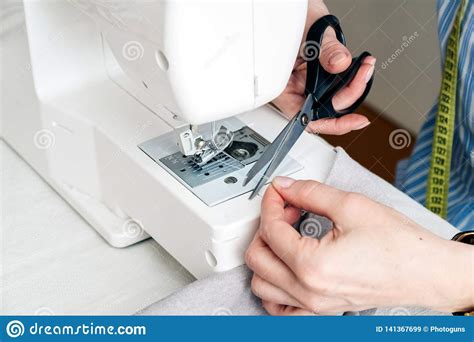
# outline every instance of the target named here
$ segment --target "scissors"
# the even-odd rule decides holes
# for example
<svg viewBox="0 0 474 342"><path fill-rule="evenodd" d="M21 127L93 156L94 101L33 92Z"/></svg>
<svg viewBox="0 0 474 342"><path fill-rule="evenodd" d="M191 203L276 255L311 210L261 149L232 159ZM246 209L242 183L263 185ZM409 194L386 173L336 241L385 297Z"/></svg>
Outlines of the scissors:
<svg viewBox="0 0 474 342"><path fill-rule="evenodd" d="M249 199L253 199L267 182L301 135L309 123L324 118L337 118L353 112L363 101L368 94L373 82L373 75L367 83L363 94L349 107L340 111L335 110L332 103L333 97L344 87L351 82L356 75L364 59L371 53L365 52L353 59L348 69L339 74L331 74L325 71L319 61L319 52L325 30L329 27L333 27L337 38L342 44L346 45L345 38L337 18L332 15L326 15L315 22L309 29L304 47L312 46L316 51L312 58L304 58L307 62L307 71L305 89L306 99L301 109L288 123L269 147L249 171L243 183L244 187L266 167L266 169L252 193Z"/></svg>

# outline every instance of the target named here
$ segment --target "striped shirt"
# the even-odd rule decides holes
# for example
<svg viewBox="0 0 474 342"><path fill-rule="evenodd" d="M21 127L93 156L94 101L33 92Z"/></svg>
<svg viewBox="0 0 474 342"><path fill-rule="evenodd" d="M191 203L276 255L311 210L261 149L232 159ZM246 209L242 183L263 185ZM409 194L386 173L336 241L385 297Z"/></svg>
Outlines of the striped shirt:
<svg viewBox="0 0 474 342"><path fill-rule="evenodd" d="M454 133L448 202L448 209L447 220L460 230L470 230L474 229L474 92L473 70L474 50L474 1L467 0L465 12L461 24L461 33L459 45L455 129ZM433 136L437 110L437 104L428 113L427 120L422 127L413 152L410 158L399 163L397 170L397 178L396 183L397 187L419 202L424 205L426 201L427 182L430 165ZM461 0L437 0L438 18L438 31L441 48L442 65L444 65L445 52L449 35Z"/></svg>

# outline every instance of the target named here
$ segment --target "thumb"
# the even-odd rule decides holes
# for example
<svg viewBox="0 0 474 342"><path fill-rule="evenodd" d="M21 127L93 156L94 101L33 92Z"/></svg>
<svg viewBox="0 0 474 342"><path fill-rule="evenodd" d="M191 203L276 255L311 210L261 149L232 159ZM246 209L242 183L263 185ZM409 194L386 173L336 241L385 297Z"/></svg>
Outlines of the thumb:
<svg viewBox="0 0 474 342"><path fill-rule="evenodd" d="M272 183L273 186L284 200L293 207L303 209L310 212L328 217L330 219L334 222L336 222L338 217L338 209L347 193L319 182L310 180L296 180L286 177L275 177Z"/></svg>
<svg viewBox="0 0 474 342"><path fill-rule="evenodd" d="M324 34L322 43L320 47L320 54L319 59L321 64L326 71L333 74L336 73L340 73L348 68L352 61L352 57L350 52L343 44L339 42L336 36L335 32L333 28L329 27Z"/></svg>

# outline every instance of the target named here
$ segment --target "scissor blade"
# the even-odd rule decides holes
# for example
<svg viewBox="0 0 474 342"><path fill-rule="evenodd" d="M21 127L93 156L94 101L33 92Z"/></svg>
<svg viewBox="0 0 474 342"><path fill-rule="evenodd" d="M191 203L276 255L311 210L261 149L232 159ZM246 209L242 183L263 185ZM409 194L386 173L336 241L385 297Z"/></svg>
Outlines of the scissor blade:
<svg viewBox="0 0 474 342"><path fill-rule="evenodd" d="M301 116L303 115L300 113L291 121L292 125L286 133L287 133L279 142L275 153L272 153L272 157L270 162L267 168L259 182L256 187L251 194L250 199L254 198L269 179L281 163L306 128L306 125L302 123Z"/></svg>
<svg viewBox="0 0 474 342"><path fill-rule="evenodd" d="M242 186L246 186L266 165L270 162L277 151L280 145L291 130L292 130L298 115L297 115L292 119L288 123L275 139L266 150L264 153L257 161L247 174L245 179Z"/></svg>

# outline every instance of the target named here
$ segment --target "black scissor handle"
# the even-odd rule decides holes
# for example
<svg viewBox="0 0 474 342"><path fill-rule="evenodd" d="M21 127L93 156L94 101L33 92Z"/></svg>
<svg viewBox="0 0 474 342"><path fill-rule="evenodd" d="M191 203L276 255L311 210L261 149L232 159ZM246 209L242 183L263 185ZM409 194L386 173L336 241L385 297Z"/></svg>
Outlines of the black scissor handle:
<svg viewBox="0 0 474 342"><path fill-rule="evenodd" d="M339 74L333 74L326 72L320 63L319 58L320 49L325 31L328 27L332 27L336 34L336 38L345 46L345 38L338 19L332 15L326 15L315 22L310 28L307 35L305 46L311 45L317 47L317 53L314 58L306 58L307 64L307 70L305 90L305 95L310 95L314 97L315 101L312 120L327 118L339 117L351 113L364 101L370 90L373 82L373 75L367 83L363 94L349 107L339 111L335 110L332 103L332 99L337 92L352 81L362 64L365 57L370 56L370 53L364 52L359 56L353 59L351 64L348 69Z"/></svg>
<svg viewBox="0 0 474 342"><path fill-rule="evenodd" d="M312 93L317 97L318 88L318 80L326 79L329 74L322 68L319 62L319 58L323 37L325 32L328 27L332 27L336 34L336 38L344 45L346 45L345 37L342 30L338 18L332 15L326 15L317 20L309 29L304 46L306 48L314 48L317 50L317 54L312 55L307 58L303 57L307 62L307 70L305 90L305 95ZM324 86L324 84L319 84L320 86Z"/></svg>
<svg viewBox="0 0 474 342"><path fill-rule="evenodd" d="M329 118L340 117L347 114L353 113L365 99L370 91L373 81L374 76L372 76L365 86L364 92L353 104L346 108L338 111L333 106L332 99L340 90L350 83L357 73L366 57L371 56L371 54L367 52L363 52L362 54L352 60L352 62L348 69L341 73L334 75L330 75L331 83L326 89L325 93L319 98L319 108L313 112L313 120L324 118Z"/></svg>

